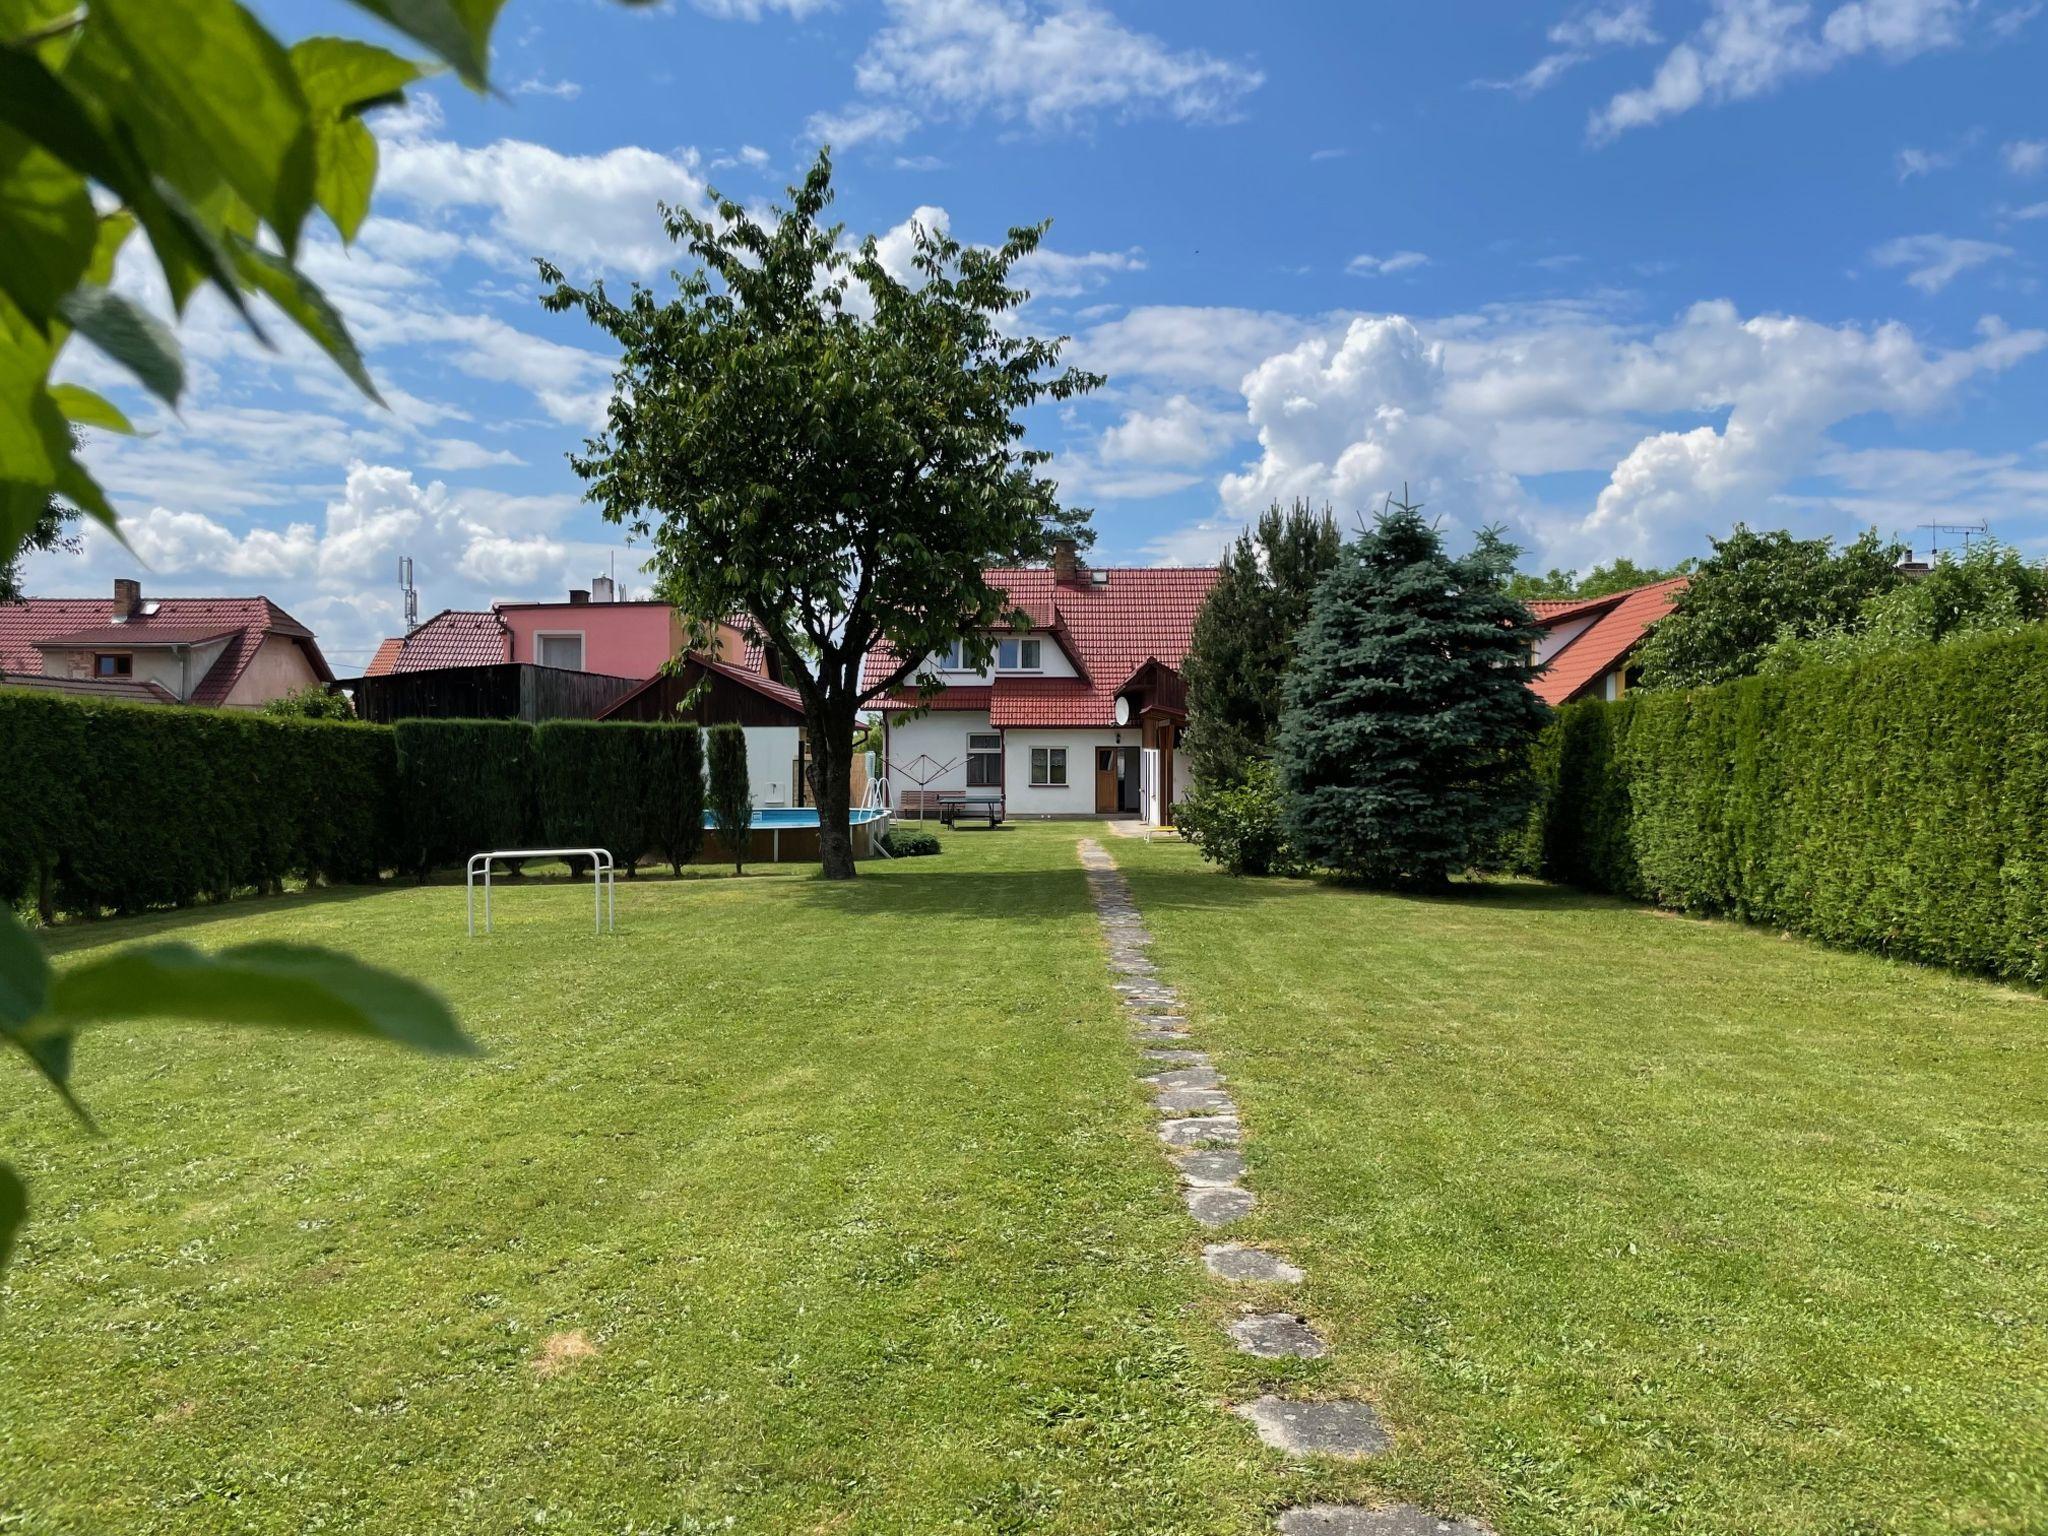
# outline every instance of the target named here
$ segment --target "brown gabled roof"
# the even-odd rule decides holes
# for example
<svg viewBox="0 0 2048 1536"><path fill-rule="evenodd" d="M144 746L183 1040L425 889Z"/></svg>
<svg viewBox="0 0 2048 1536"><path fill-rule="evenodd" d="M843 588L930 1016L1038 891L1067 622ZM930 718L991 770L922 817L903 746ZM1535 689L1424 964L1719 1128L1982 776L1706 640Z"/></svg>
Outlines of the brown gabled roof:
<svg viewBox="0 0 2048 1536"><path fill-rule="evenodd" d="M1087 570L1077 580L1059 581L1049 568L1010 568L988 571L987 578L1067 653L1083 676L1073 678L997 676L990 685L973 685L974 694L986 690L992 726L1002 727L1062 726L1114 727L1115 698L1122 683L1149 661L1177 670L1188 648L1196 615L1218 575L1217 568L1122 567L1108 569L1099 585ZM900 663L892 651L880 647L866 659L864 687L882 680ZM914 689L901 689L876 702L884 710L919 707ZM971 690L950 687L924 708L946 708L945 699Z"/></svg>
<svg viewBox="0 0 2048 1536"><path fill-rule="evenodd" d="M511 632L494 611L443 610L421 623L409 635L384 640L365 675L372 675L502 663L512 660Z"/></svg>
<svg viewBox="0 0 2048 1536"><path fill-rule="evenodd" d="M802 695L795 689L739 664L717 661L704 651L683 652L682 661L748 689L801 716L804 711ZM627 706L644 694L662 688L674 680L674 674L664 671L640 683L604 709L596 718L600 720L608 719L627 711Z"/></svg>
<svg viewBox="0 0 2048 1536"><path fill-rule="evenodd" d="M1689 579L1678 577L1594 599L1558 604L1529 605L1543 627L1550 628L1588 618L1592 621L1553 655L1531 686L1541 698L1556 707L1582 695L1626 658L1654 623L1671 612Z"/></svg>
<svg viewBox="0 0 2048 1536"><path fill-rule="evenodd" d="M141 611L117 625L112 604L106 599L31 598L0 606L0 672L33 676L42 673L41 649L94 648L144 649L205 643L226 638L226 648L195 687L190 702L201 705L223 705L266 638L275 634L299 644L318 680L332 682L334 675L318 648L312 632L271 601L261 598L204 598L170 597L149 600Z"/></svg>
<svg viewBox="0 0 2048 1536"><path fill-rule="evenodd" d="M9 676L0 674L0 687L59 693L69 696L148 704L177 704L176 696L153 680L125 678L76 678L35 675Z"/></svg>

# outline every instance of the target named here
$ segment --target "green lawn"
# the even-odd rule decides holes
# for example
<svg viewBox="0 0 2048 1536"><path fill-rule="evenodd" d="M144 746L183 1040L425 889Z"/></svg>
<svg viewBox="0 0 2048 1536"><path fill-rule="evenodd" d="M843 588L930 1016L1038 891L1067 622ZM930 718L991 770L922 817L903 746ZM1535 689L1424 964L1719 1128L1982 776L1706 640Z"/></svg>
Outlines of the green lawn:
<svg viewBox="0 0 2048 1536"><path fill-rule="evenodd" d="M1243 1374L1203 1316L1199 1246L1156 1144L1067 827L959 835L944 857L873 867L851 889L785 873L619 886L619 936L594 941L584 888L503 892L495 938L464 939L460 886L290 898L85 930L86 943L173 932L203 944L286 937L334 944L433 981L491 1053L476 1063L429 1061L367 1046L192 1030L109 1031L86 1039L77 1076L108 1137L89 1141L15 1063L0 1065L0 1146L28 1178L37 1208L0 1305L0 1531L373 1532L1252 1531L1292 1484L1218 1400Z"/></svg>
<svg viewBox="0 0 2048 1536"><path fill-rule="evenodd" d="M40 1532L1263 1532L1288 1501L1394 1494L1488 1517L1502 1534L2017 1531L2048 1527L2048 1006L2031 995L1527 885L1414 901L1295 882L1232 882L1177 846L1108 838L1159 938L1158 955L1243 1105L1259 1208L1234 1236L1267 1241L1310 1269L1298 1301L1337 1346L1329 1361L1258 1363L1229 1350L1218 1325L1245 1296L1209 1281L1156 1140L1073 850L1080 826L951 833L943 857L870 867L851 888L782 872L620 885L620 934L593 940L583 889L533 886L502 895L493 939L462 937L460 887L329 893L65 931L62 951L168 932L205 944L290 936L342 946L440 985L491 1053L477 1062L425 1061L368 1046L187 1029L103 1031L85 1042L78 1077L108 1136L86 1139L19 1067L0 1068L0 1150L27 1174L38 1209L0 1298L0 1531ZM1268 1388L1374 1398L1397 1430L1396 1454L1367 1468L1291 1467L1220 1407Z"/></svg>
<svg viewBox="0 0 2048 1536"><path fill-rule="evenodd" d="M1378 1467L1384 1488L1486 1513L1506 1536L1592 1532L2039 1532L2048 1529L2048 1004L2033 994L1537 886L1499 886L1449 900L1404 899L1296 881L1232 882L1181 846L1113 843L1159 939L1158 956L1241 1100L1260 1207L1245 1226L1309 1268L1303 1308L1331 1332L1339 1362L1322 1380L1376 1397L1400 1433L1396 1457Z"/></svg>

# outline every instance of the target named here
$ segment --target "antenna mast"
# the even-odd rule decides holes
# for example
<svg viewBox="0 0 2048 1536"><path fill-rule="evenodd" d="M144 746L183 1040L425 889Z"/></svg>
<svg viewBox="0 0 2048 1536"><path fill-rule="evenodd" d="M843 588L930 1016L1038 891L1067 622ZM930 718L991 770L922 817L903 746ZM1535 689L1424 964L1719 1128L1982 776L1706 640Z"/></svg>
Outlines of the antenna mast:
<svg viewBox="0 0 2048 1536"><path fill-rule="evenodd" d="M418 628L418 600L414 580L414 562L411 556L400 556L399 561L399 584L403 598L404 630L409 635Z"/></svg>

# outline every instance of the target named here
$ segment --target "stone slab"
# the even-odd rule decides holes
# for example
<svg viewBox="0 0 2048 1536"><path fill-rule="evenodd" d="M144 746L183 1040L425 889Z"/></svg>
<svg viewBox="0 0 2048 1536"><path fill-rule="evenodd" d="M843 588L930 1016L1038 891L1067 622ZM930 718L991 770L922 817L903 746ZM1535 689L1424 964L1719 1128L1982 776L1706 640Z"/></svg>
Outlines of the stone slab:
<svg viewBox="0 0 2048 1536"><path fill-rule="evenodd" d="M1249 1214L1256 1204L1256 1197L1251 1191L1238 1187L1190 1187L1184 1193L1189 1212L1201 1224L1212 1229L1227 1226Z"/></svg>
<svg viewBox="0 0 2048 1536"><path fill-rule="evenodd" d="M1391 1448L1392 1438L1376 1410L1368 1403L1353 1401L1294 1401L1270 1395L1234 1407L1233 1411L1250 1422L1265 1445L1291 1454L1357 1460L1380 1454Z"/></svg>
<svg viewBox="0 0 2048 1536"><path fill-rule="evenodd" d="M1155 1091L1155 1105L1163 1113L1177 1115L1196 1113L1235 1115L1238 1108L1228 1093L1218 1089L1161 1089Z"/></svg>
<svg viewBox="0 0 2048 1536"><path fill-rule="evenodd" d="M1143 1080L1159 1089L1213 1089L1221 1086L1224 1080L1220 1074L1209 1066L1181 1067L1153 1073Z"/></svg>
<svg viewBox="0 0 2048 1536"><path fill-rule="evenodd" d="M1248 1314L1229 1324L1226 1329L1242 1351L1261 1358L1273 1359L1286 1358L1317 1359L1329 1354L1328 1345L1301 1316L1289 1313Z"/></svg>
<svg viewBox="0 0 2048 1536"><path fill-rule="evenodd" d="M1242 1138L1241 1122L1230 1116L1204 1116L1162 1120L1158 1128L1160 1139L1169 1146L1183 1149L1207 1146L1237 1146Z"/></svg>
<svg viewBox="0 0 2048 1536"><path fill-rule="evenodd" d="M1214 1244L1204 1248L1204 1263L1210 1273L1221 1279L1239 1283L1300 1284L1305 1278L1305 1271L1268 1251L1234 1244Z"/></svg>
<svg viewBox="0 0 2048 1536"><path fill-rule="evenodd" d="M1171 1158L1183 1181L1201 1187L1224 1187L1237 1183L1247 1171L1241 1153L1229 1150L1201 1150L1177 1155Z"/></svg>
<svg viewBox="0 0 2048 1536"><path fill-rule="evenodd" d="M1282 1512L1276 1526L1282 1536L1495 1536L1489 1527L1475 1521L1440 1517L1410 1504L1370 1508L1361 1506L1313 1505Z"/></svg>
<svg viewBox="0 0 2048 1536"><path fill-rule="evenodd" d="M1185 1041L1191 1038L1191 1032L1185 1028L1147 1028L1133 1031L1132 1038L1143 1044L1154 1045Z"/></svg>
<svg viewBox="0 0 2048 1536"><path fill-rule="evenodd" d="M1144 1049L1141 1054L1147 1061L1164 1065L1204 1067L1210 1064L1208 1053L1199 1049L1177 1048L1155 1048Z"/></svg>

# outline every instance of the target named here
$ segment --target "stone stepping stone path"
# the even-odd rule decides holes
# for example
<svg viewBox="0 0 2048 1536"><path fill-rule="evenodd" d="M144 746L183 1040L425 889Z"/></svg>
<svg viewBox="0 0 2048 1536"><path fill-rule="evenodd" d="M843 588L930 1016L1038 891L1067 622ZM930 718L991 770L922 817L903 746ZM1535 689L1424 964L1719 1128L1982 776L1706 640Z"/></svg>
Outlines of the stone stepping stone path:
<svg viewBox="0 0 2048 1536"><path fill-rule="evenodd" d="M1244 1130L1225 1077L1197 1044L1175 988L1163 979L1149 952L1151 936L1121 870L1097 839L1082 838L1078 851L1109 951L1113 981L1147 1066L1141 1077L1159 1113L1158 1133L1181 1180L1183 1197L1193 1220L1210 1229L1226 1227L1252 1212L1258 1199L1245 1185ZM1373 1405L1359 1401L1298 1401L1268 1394L1231 1410L1252 1425L1262 1442L1291 1456L1359 1460L1387 1452L1394 1439ZM1277 1519L1280 1536L1494 1536L1487 1527L1471 1521L1442 1517L1413 1506L1310 1505L1287 1510ZM1330 1354L1330 1346L1308 1319L1290 1311L1247 1311L1226 1326L1239 1349L1260 1359L1319 1359ZM1212 1243L1202 1250L1207 1273L1231 1285L1294 1286L1306 1280L1305 1271L1269 1250L1232 1243Z"/></svg>
<svg viewBox="0 0 2048 1536"><path fill-rule="evenodd" d="M1355 1402L1298 1402L1266 1395L1250 1403L1238 1405L1234 1411L1252 1423L1263 1443L1290 1454L1331 1456L1343 1459L1363 1459L1389 1450L1393 1441L1376 1411L1367 1404Z"/></svg>

